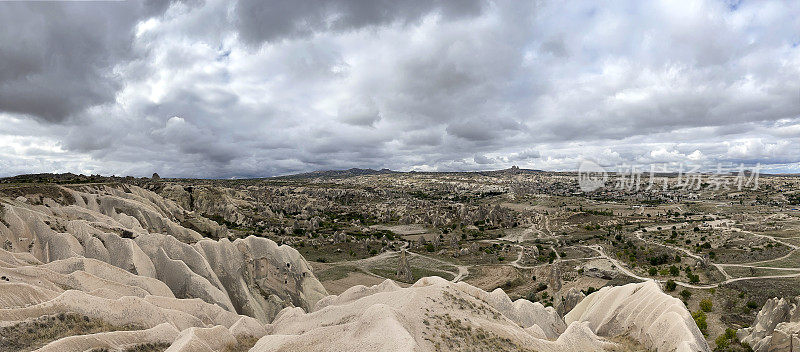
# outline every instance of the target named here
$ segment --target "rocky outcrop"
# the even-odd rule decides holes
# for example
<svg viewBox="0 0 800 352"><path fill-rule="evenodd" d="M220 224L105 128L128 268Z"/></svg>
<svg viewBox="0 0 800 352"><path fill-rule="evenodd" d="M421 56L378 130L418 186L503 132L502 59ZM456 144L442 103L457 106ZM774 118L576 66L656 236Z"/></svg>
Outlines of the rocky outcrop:
<svg viewBox="0 0 800 352"><path fill-rule="evenodd" d="M36 193L3 200L0 218L0 242L9 242L8 248L11 252L25 253L38 262L59 262L64 268L54 268L57 273L90 273L105 279L112 276L128 280L123 288L112 282L103 288L120 294L141 297L154 293L154 282L158 282L157 294L185 298L198 298L229 311L254 317L265 323L271 321L282 308L289 306L301 307L308 310L327 293L313 275L308 263L291 247L278 245L269 239L254 237L232 241L204 239L196 232L180 225L188 216L184 209L154 193L135 186L123 185L115 186L100 185L69 188L54 186L61 194L70 195L56 200ZM84 279L84 274L75 274L69 277L53 278L57 285L67 282L83 283L82 290L95 283L99 288L104 286ZM115 268L97 272L98 262L110 263ZM27 267L23 269L33 275L42 269Z"/></svg>
<svg viewBox="0 0 800 352"><path fill-rule="evenodd" d="M757 315L755 320L751 327L744 328L737 331L737 336L741 342L748 343L755 352L800 351L800 308L800 297L790 298L774 298L767 300Z"/></svg>
<svg viewBox="0 0 800 352"><path fill-rule="evenodd" d="M609 280L616 278L619 274L613 263L605 259L598 259L587 262L583 266L583 275Z"/></svg>
<svg viewBox="0 0 800 352"><path fill-rule="evenodd" d="M297 308L285 308L270 326L272 333L261 338L253 351L338 350L424 351L465 349L543 351L602 351L622 348L605 338L626 335L648 347L660 351L709 351L708 346L681 302L661 292L655 283L632 284L595 292L578 305L566 324L553 309L522 299L513 302L501 289L489 293L463 282L453 283L437 277L419 279L412 287L401 288L390 281L371 287L355 286L338 296L329 296L319 301L313 312L307 313Z"/></svg>
<svg viewBox="0 0 800 352"><path fill-rule="evenodd" d="M113 350L145 343L171 343L181 341L181 337L199 335L194 331L209 329L215 331L215 336L262 337L267 331L263 324L252 317L241 315L200 299L176 299L165 283L156 279L135 275L102 261L86 258L67 258L44 264L33 262L4 263L0 270L7 281L0 285L0 325L7 326L23 323L44 316L55 316L65 313L79 314L87 319L99 320L114 326L137 327L130 331L115 331L86 335L69 336L52 342L42 348L42 351L85 350L104 348ZM221 343L230 344L232 339L215 338L214 343ZM0 250L0 258L15 257L12 253Z"/></svg>
<svg viewBox="0 0 800 352"><path fill-rule="evenodd" d="M587 296L578 289L572 288L564 294L561 300L557 302L556 310L560 316L564 317L563 316L570 311L582 300Z"/></svg>
<svg viewBox="0 0 800 352"><path fill-rule="evenodd" d="M560 271L559 262L555 262L550 265L549 282L551 289L555 291L560 291L562 286L561 269Z"/></svg>
<svg viewBox="0 0 800 352"><path fill-rule="evenodd" d="M402 248L399 258L398 263L398 267L396 273L396 277L401 281L405 282L409 282L413 280L411 269L408 262L406 250Z"/></svg>
<svg viewBox="0 0 800 352"><path fill-rule="evenodd" d="M687 352L710 351L709 347L683 303L678 299L663 293L654 281L614 287L605 287L585 298L566 314L565 323L587 322L590 329L596 334L606 336L626 335L650 348L662 352L670 351Z"/></svg>
<svg viewBox="0 0 800 352"><path fill-rule="evenodd" d="M491 350L506 348L517 350L558 351L584 351L601 350L612 345L591 333L584 326L576 325L569 333L553 341L544 336L546 331L552 331L549 321L559 321L563 333L563 323L551 308L547 309L540 304L521 300L513 303L501 290L489 293L464 283L455 284L437 277L419 279L411 288L401 288L389 281L373 287L355 286L338 296L330 296L319 303L315 311L308 313L296 308L285 308L271 325L272 333L259 340L253 350L258 351L326 350L337 351L425 351L462 349L468 347ZM546 317L535 323L527 322L535 317ZM501 312L515 313L515 319L511 319Z"/></svg>
<svg viewBox="0 0 800 352"><path fill-rule="evenodd" d="M233 189L213 186L183 186L180 184L170 184L165 186L159 191L165 198L170 199L181 205L185 209L203 215L212 215L219 218L224 222L240 224L247 223L249 224L250 220L244 209L252 208L253 204L247 201L250 197L245 193Z"/></svg>

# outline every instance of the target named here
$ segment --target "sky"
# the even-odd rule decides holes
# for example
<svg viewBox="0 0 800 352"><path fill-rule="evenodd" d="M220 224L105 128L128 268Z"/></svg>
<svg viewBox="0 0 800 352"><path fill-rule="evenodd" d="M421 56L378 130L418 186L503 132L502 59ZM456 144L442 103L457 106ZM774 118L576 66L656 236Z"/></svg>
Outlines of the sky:
<svg viewBox="0 0 800 352"><path fill-rule="evenodd" d="M574 170L586 159L607 167L694 167L706 170L737 165L760 166L766 172L800 173L800 1L624 1L330 0L218 0L150 1L0 2L0 176L44 172L66 172L109 175L216 178L264 177L327 169L365 168L428 171L495 170L512 166L557 171Z"/></svg>

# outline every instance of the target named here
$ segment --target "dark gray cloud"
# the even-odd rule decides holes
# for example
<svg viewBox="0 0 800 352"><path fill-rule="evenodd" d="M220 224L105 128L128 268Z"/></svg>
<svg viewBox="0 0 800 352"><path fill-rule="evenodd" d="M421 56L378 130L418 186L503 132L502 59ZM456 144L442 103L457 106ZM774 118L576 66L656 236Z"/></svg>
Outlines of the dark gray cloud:
<svg viewBox="0 0 800 352"><path fill-rule="evenodd" d="M478 15L484 5L481 0L442 0L428 1L422 0L402 1L380 0L337 0L331 1L297 0L239 0L236 6L236 24L239 34L243 41L254 44L286 38L294 38L308 36L316 32L333 31L346 31L365 27L390 24L394 22L413 23L420 21L422 17L435 12L446 18L457 18Z"/></svg>
<svg viewBox="0 0 800 352"><path fill-rule="evenodd" d="M623 1L600 3L592 1L557 2L485 1L236 1L209 0L204 2L0 3L0 169L4 173L66 171L90 173L208 177L266 176L323 169L365 167L410 170L478 170L517 166L541 169L573 169L586 157L607 166L694 163L711 169L718 163L768 163L773 170L800 172L800 82L800 51L800 4L779 1L745 2L734 8L715 0L698 0L691 3Z"/></svg>
<svg viewBox="0 0 800 352"><path fill-rule="evenodd" d="M88 107L113 101L116 92L125 83L113 71L114 66L137 55L132 47L134 26L143 18L158 15L170 4L165 1L151 1L143 2L131 1L124 2L0 2L0 111L26 114L50 122L59 122Z"/></svg>

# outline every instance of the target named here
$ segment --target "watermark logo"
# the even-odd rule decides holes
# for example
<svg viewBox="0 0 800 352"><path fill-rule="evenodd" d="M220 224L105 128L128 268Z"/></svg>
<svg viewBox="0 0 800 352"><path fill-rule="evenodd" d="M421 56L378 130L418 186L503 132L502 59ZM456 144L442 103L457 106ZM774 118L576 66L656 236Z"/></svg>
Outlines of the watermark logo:
<svg viewBox="0 0 800 352"><path fill-rule="evenodd" d="M580 189L584 192L591 192L603 187L608 179L608 174L604 168L595 162L588 160L583 160L579 166L578 171L578 182Z"/></svg>
<svg viewBox="0 0 800 352"><path fill-rule="evenodd" d="M636 166L626 165L618 165L610 171L591 160L583 160L578 167L578 185L582 192L591 192L604 188L609 181L613 182L611 189L626 191L674 190L691 191L707 190L758 189L761 164L757 164L754 168L746 169L742 163L737 167L730 167L723 169L720 163L714 172L701 172L699 165L689 166L681 164L671 168L666 164L651 164L648 171L644 171Z"/></svg>

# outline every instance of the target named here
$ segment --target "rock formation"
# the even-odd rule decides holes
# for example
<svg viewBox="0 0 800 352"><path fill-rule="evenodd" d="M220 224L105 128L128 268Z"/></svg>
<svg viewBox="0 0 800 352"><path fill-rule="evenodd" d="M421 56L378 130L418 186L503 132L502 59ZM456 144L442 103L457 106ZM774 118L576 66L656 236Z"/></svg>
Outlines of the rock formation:
<svg viewBox="0 0 800 352"><path fill-rule="evenodd" d="M405 282L411 282L413 279L413 277L410 266L407 259L407 254L404 248L400 253L398 261L398 268L396 274L398 280Z"/></svg>
<svg viewBox="0 0 800 352"><path fill-rule="evenodd" d="M737 336L741 342L748 343L755 352L800 351L800 308L800 296L791 299L781 298L773 298L766 301L751 327L744 328L737 331Z"/></svg>
<svg viewBox="0 0 800 352"><path fill-rule="evenodd" d="M558 262L555 262L550 265L549 284L551 289L555 291L560 291L562 286L561 271Z"/></svg>
<svg viewBox="0 0 800 352"><path fill-rule="evenodd" d="M614 336L624 334L652 349L659 351L674 351L683 352L710 351L709 347L685 306L680 300L663 293L654 281L614 287L605 287L585 298L566 314L565 323L586 322L591 331L602 336Z"/></svg>
<svg viewBox="0 0 800 352"><path fill-rule="evenodd" d="M58 191L62 196L57 199L33 195L5 201L0 219L0 242L10 242L8 248L15 252L26 252L44 263L78 257L92 258L112 265L135 275L160 280L177 298L199 298L230 311L255 317L265 323L271 321L279 310L287 306L296 306L308 309L327 293L313 275L307 262L291 247L278 245L265 238L251 237L234 241L205 239L197 232L179 225L186 218L184 209L152 192L133 186L123 185L116 187L102 185L71 188L51 186L48 195Z"/></svg>
<svg viewBox="0 0 800 352"><path fill-rule="evenodd" d="M562 296L561 300L557 301L556 310L562 317L567 313L573 309L578 303L586 297L584 293L572 287L567 293Z"/></svg>
<svg viewBox="0 0 800 352"><path fill-rule="evenodd" d="M53 317L66 313L76 313L87 319L101 320L112 326L134 326L140 328L133 331L111 331L90 335L71 336L56 340L43 347L42 351L88 350L97 348L118 349L124 346L148 343L171 343L185 334L185 330L215 328L217 333L230 337L261 337L267 332L263 325L252 317L241 315L200 299L177 299L166 284L154 278L133 274L100 260L75 257L43 263L28 253L12 253L0 249L0 273L9 280L0 285L0 321L3 326L9 326L45 316ZM189 336L184 338L189 343L201 345L206 344L201 337Z"/></svg>
<svg viewBox="0 0 800 352"><path fill-rule="evenodd" d="M512 302L501 289L488 293L463 282L453 283L437 277L426 277L407 288L400 288L389 280L373 287L355 286L338 296L329 296L318 302L313 312L306 313L296 308L284 308L271 325L272 332L259 340L253 351L329 350L334 351L366 350L408 351L458 350L469 347L477 350L552 351L601 351L620 347L604 338L625 334L653 349L660 351L710 351L707 344L680 301L662 293L654 283L631 284L620 287L604 289L589 296L567 326L553 309L522 299ZM634 299L635 304L623 308L624 302L615 300Z"/></svg>

